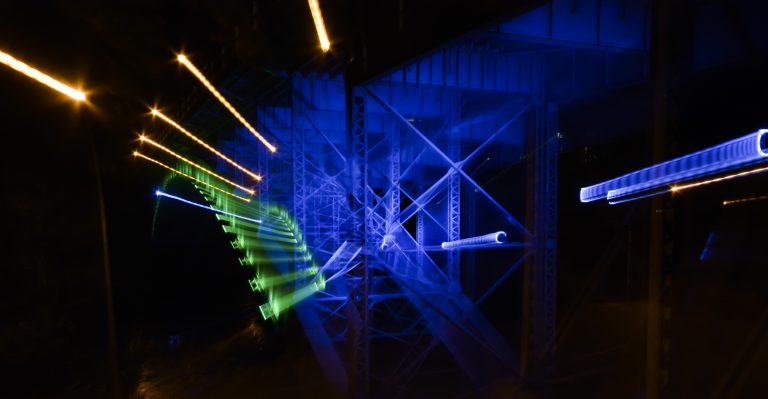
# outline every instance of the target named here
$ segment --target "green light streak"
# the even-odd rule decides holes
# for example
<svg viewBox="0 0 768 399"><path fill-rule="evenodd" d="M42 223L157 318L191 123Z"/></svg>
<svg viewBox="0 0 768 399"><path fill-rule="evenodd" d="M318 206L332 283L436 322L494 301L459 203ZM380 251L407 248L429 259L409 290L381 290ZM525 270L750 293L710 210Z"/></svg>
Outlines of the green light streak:
<svg viewBox="0 0 768 399"><path fill-rule="evenodd" d="M215 214L216 220L220 222L223 230L226 234L234 236L230 241L231 246L243 254L239 261L242 266L254 268L254 278L247 280L251 290L263 292L269 301L259 307L265 319L276 318L291 307L317 292L324 289L326 278L320 273L312 254L308 249L302 234L297 225L286 209L273 204L268 206L254 202L246 203L198 183L196 187L208 204L215 209L263 220L261 224L221 214ZM229 192L227 188L217 186L218 180L213 178L208 173L179 162L177 169L207 183ZM298 289L291 291L300 280L314 276L308 284ZM305 270L294 270L298 262L310 265ZM163 189L176 174L170 173L163 183ZM287 270L292 272L282 273L278 270ZM154 218L157 218L157 204Z"/></svg>
<svg viewBox="0 0 768 399"><path fill-rule="evenodd" d="M312 276L318 273L319 269L316 267L310 267L303 271L295 272L273 277L265 278L255 277L249 281L250 284L253 291L259 290L260 291L267 287L271 287L283 284L297 280L301 278Z"/></svg>

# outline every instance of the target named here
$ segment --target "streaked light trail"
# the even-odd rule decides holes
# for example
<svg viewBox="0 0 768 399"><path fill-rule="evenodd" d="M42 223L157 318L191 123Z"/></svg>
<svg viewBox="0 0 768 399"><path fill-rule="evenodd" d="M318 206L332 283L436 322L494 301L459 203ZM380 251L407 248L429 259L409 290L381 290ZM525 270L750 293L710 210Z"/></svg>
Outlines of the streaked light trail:
<svg viewBox="0 0 768 399"><path fill-rule="evenodd" d="M158 143L146 136L145 134L140 135L140 140L150 144L187 163L194 167L203 171L219 179L252 195L256 192L251 189L242 186L219 175L196 163L180 155L166 147Z"/></svg>
<svg viewBox="0 0 768 399"><path fill-rule="evenodd" d="M186 135L190 138L222 159L243 172L247 174L259 182L262 178L261 176L250 171L223 154L206 143L174 121L156 109L152 109L152 115L157 116L167 123Z"/></svg>
<svg viewBox="0 0 768 399"><path fill-rule="evenodd" d="M768 171L768 166L760 168L738 173L725 176L713 179L698 182L685 185L675 186L670 187L670 191L674 192L678 192L687 189L704 185L706 185L736 178L764 172Z"/></svg>
<svg viewBox="0 0 768 399"><path fill-rule="evenodd" d="M214 96L224 107L259 140L263 144L273 153L277 151L276 147L270 143L245 120L240 114L218 91L192 63L185 55L179 54L177 57L178 61L188 69Z"/></svg>
<svg viewBox="0 0 768 399"><path fill-rule="evenodd" d="M0 63L4 64L13 69L33 79L78 101L86 101L86 94L69 86L22 62L7 53L0 51Z"/></svg>
<svg viewBox="0 0 768 399"><path fill-rule="evenodd" d="M606 198L611 204L637 199L668 192L670 186L700 179L713 175L724 173L758 163L768 161L768 129L761 129L747 135L680 157L629 173L619 177L594 185L582 188L580 192L580 198L582 202L588 202ZM693 183L693 185L681 185L676 189L682 189L699 185L704 183ZM721 179L712 179L717 182Z"/></svg>
<svg viewBox="0 0 768 399"><path fill-rule="evenodd" d="M330 42L327 33L322 14L319 4L319 0L308 0L309 5L316 29L317 33L321 46L323 52L326 52L330 50Z"/></svg>
<svg viewBox="0 0 768 399"><path fill-rule="evenodd" d="M156 190L155 195L159 197L164 197L176 200L190 205L209 210L236 218L256 223L261 223L262 221L258 219L254 219L228 212L217 209L212 206L208 206L187 200L183 198L163 192L159 190Z"/></svg>
<svg viewBox="0 0 768 399"><path fill-rule="evenodd" d="M752 197L737 199L731 200L727 200L723 201L723 206L726 206L734 204L750 202L768 199L768 195L764 195L762 196Z"/></svg>
<svg viewBox="0 0 768 399"><path fill-rule="evenodd" d="M248 198L246 198L229 192L192 176L169 166L163 163L141 153L137 151L134 151L133 155L138 156L144 159L154 163L173 172L199 183L212 188L218 191L242 200L246 202L252 201Z"/></svg>

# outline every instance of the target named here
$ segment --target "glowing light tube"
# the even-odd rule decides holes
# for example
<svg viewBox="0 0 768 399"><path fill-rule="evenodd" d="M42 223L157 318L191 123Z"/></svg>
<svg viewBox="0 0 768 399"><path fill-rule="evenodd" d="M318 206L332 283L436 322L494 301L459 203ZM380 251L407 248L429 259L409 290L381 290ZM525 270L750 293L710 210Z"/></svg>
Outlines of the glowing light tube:
<svg viewBox="0 0 768 399"><path fill-rule="evenodd" d="M152 109L152 115L160 117L164 121L172 126L199 144L230 164L258 181L261 181L262 177L246 169L229 158L200 139L177 123L156 109Z"/></svg>
<svg viewBox="0 0 768 399"><path fill-rule="evenodd" d="M237 184L217 174L182 156L142 134L140 137L140 141L148 143L185 162L190 165L211 175L219 179L252 195L256 192L255 191Z"/></svg>
<svg viewBox="0 0 768 399"><path fill-rule="evenodd" d="M448 242L442 242L441 247L444 249L459 249L465 247L470 247L491 244L500 244L506 241L508 235L503 231L499 231L497 232L475 237L466 238Z"/></svg>
<svg viewBox="0 0 768 399"><path fill-rule="evenodd" d="M181 54L177 56L177 60L189 70L213 95L238 121L242 124L264 145L273 153L277 151L276 147L267 141L256 129L252 127L230 103L225 98L189 60L186 56Z"/></svg>
<svg viewBox="0 0 768 399"><path fill-rule="evenodd" d="M81 91L75 89L55 79L15 58L9 54L0 51L0 63L1 63L43 84L68 96L78 101L86 101L86 95Z"/></svg>
<svg viewBox="0 0 768 399"><path fill-rule="evenodd" d="M326 52L330 50L330 43L325 26L324 21L318 0L308 0L309 5L321 47L323 52Z"/></svg>
<svg viewBox="0 0 768 399"><path fill-rule="evenodd" d="M257 219L250 218L232 213L220 210L213 207L214 206L205 205L190 201L183 198L166 193L156 189L155 195L159 197L164 197L176 200L190 205L209 210L236 218L256 223L261 223L261 220Z"/></svg>
<svg viewBox="0 0 768 399"><path fill-rule="evenodd" d="M742 137L681 157L639 170L605 182L582 188L580 192L580 198L582 202L589 202L601 199L607 199L612 203L622 202L623 198L639 197L658 194L669 191L666 187L682 182L696 179L748 165L768 160L768 144L766 134L768 129L762 129ZM656 193L652 191L662 189Z"/></svg>
<svg viewBox="0 0 768 399"><path fill-rule="evenodd" d="M228 195L242 200L246 202L250 202L250 199L228 192L190 175L180 171L165 164L141 153L137 151L134 151L133 155L140 157L146 160L156 164L171 171L187 178L196 182L212 188L220 192L224 193Z"/></svg>

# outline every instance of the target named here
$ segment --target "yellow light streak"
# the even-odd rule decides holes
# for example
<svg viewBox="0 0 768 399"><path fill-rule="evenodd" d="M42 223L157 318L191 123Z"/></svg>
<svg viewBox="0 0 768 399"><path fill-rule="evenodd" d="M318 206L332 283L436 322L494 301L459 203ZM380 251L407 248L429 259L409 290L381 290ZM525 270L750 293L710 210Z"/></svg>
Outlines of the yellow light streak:
<svg viewBox="0 0 768 399"><path fill-rule="evenodd" d="M330 43L325 26L321 10L319 4L319 0L308 0L309 5L316 29L321 46L323 52L328 52L330 49Z"/></svg>
<svg viewBox="0 0 768 399"><path fill-rule="evenodd" d="M763 200L768 199L768 195L764 195L764 196L751 197L739 199L731 200L727 200L723 201L723 206L727 206L733 204L749 202Z"/></svg>
<svg viewBox="0 0 768 399"><path fill-rule="evenodd" d="M165 115L156 109L152 109L152 115L160 117L164 121L186 135L193 140L219 157L253 178L258 181L261 181L262 177L248 170L212 147L204 142L193 134Z"/></svg>
<svg viewBox="0 0 768 399"><path fill-rule="evenodd" d="M18 60L9 54L0 51L0 63L4 64L17 71L33 79L78 101L86 101L86 95L82 92L66 85L38 70Z"/></svg>
<svg viewBox="0 0 768 399"><path fill-rule="evenodd" d="M254 190L244 187L232 181L225 178L206 168L186 158L164 146L158 143L146 136L145 134L140 135L140 140L150 144L185 162L190 165L211 175L225 182L246 192L252 196L255 192Z"/></svg>
<svg viewBox="0 0 768 399"><path fill-rule="evenodd" d="M192 63L185 55L180 54L177 58L179 62L187 68L214 96L234 117L242 124L264 145L273 153L277 151L276 147L270 143L245 120L240 114L218 91Z"/></svg>
<svg viewBox="0 0 768 399"><path fill-rule="evenodd" d="M768 166L760 168L738 173L725 176L709 180L702 181L685 185L677 186L672 186L669 190L673 192L677 192L686 189L709 184L716 183L722 181L754 174L768 171Z"/></svg>
<svg viewBox="0 0 768 399"><path fill-rule="evenodd" d="M173 172L188 178L194 181L214 189L231 196L237 198L246 202L252 201L248 198L247 198L234 194L215 186L194 177L169 166L163 163L141 153L135 150L132 155L137 156L154 163L160 166Z"/></svg>

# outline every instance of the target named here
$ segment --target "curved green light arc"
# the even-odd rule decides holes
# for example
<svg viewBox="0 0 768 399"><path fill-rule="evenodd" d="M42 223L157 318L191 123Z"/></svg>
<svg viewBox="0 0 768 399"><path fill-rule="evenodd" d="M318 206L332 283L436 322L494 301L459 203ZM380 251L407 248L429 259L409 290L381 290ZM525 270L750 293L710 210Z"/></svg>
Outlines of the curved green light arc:
<svg viewBox="0 0 768 399"><path fill-rule="evenodd" d="M272 204L266 206L257 201L246 202L203 185L193 183L208 205L218 210L261 220L261 225L225 215L216 214L216 219L220 222L225 233L234 235L234 239L229 242L233 248L241 252L240 265L254 269L254 277L247 281L252 291L262 291L269 301L259 307L265 320L271 318L277 319L281 313L325 287L325 277L318 274L318 265L306 244L296 222L284 207ZM227 192L231 192L228 188L220 187L217 180L207 173L183 163L178 163L177 169ZM154 238L160 202L159 196L155 204L152 226L152 236ZM170 171L161 184L163 191L177 174ZM303 270L295 270L296 262L306 262L309 266ZM310 282L305 280L315 276Z"/></svg>

